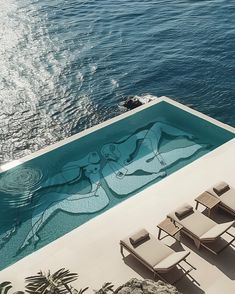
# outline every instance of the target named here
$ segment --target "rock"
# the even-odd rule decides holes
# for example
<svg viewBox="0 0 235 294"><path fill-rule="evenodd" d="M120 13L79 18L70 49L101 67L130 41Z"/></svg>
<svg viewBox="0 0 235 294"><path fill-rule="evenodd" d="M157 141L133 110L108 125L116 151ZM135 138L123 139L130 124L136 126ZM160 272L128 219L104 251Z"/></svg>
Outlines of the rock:
<svg viewBox="0 0 235 294"><path fill-rule="evenodd" d="M142 105L142 101L141 103L140 100L138 98L134 97L131 97L127 99L128 100L124 102L123 106L130 110Z"/></svg>
<svg viewBox="0 0 235 294"><path fill-rule="evenodd" d="M150 95L145 95L143 96L129 96L126 101L122 103L122 107L123 106L130 110L147 103L151 101L152 101L158 97Z"/></svg>
<svg viewBox="0 0 235 294"><path fill-rule="evenodd" d="M129 281L123 285L116 289L115 293L118 294L180 294L180 292L175 287L160 280L156 282L152 280L146 279L147 280L142 280L136 279L134 278Z"/></svg>

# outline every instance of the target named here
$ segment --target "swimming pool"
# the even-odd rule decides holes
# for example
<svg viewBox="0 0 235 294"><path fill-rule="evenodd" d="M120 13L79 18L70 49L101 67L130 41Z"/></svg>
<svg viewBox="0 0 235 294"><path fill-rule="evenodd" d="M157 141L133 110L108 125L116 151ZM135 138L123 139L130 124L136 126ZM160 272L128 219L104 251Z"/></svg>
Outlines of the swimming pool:
<svg viewBox="0 0 235 294"><path fill-rule="evenodd" d="M29 254L60 237L94 217L170 174L235 137L233 133L163 100L159 100L147 106L124 115L91 131L60 146L4 172L0 176L0 218L1 223L0 236L0 268L2 269Z"/></svg>

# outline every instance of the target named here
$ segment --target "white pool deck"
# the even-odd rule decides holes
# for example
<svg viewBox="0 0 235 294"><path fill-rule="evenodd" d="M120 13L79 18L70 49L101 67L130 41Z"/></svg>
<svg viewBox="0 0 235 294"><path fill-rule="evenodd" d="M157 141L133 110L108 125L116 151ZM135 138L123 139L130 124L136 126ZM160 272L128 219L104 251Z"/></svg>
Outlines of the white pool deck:
<svg viewBox="0 0 235 294"><path fill-rule="evenodd" d="M124 201L57 240L2 271L0 275L0 281L8 280L12 281L15 290L23 290L25 277L35 274L40 270L46 271L50 268L51 272L63 267L79 274L78 281L73 284L78 289L89 286L87 293L93 293L92 289L98 289L105 282L112 282L116 287L133 277L142 278L152 278L152 274L132 258L128 257L124 263L120 253L119 240L139 228L144 227L157 236L158 231L156 225L163 220L169 212L185 202L195 205L194 200L198 195L217 182L223 180L235 187L235 138L211 152L134 196ZM198 252L188 239L183 238L182 247L190 249L191 253L188 260L198 269L191 274L201 286L196 285L187 278L183 278L177 285L178 289L184 293L218 293L235 294L235 247L229 247L218 256L212 254L203 249ZM235 129L220 123L196 112L192 112L235 133ZM168 245L179 246L170 236L162 240ZM219 219L231 217L219 210L214 217Z"/></svg>

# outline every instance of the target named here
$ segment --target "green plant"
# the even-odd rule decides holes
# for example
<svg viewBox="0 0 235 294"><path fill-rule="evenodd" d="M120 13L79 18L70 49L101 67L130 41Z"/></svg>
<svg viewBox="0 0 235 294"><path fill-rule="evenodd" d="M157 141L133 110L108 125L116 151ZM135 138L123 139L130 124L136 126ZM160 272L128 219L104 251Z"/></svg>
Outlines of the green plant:
<svg viewBox="0 0 235 294"><path fill-rule="evenodd" d="M98 290L95 290L95 294L107 294L108 292L112 292L113 294L114 290L113 289L114 285L112 283L108 282L104 284L103 284L102 288Z"/></svg>
<svg viewBox="0 0 235 294"><path fill-rule="evenodd" d="M80 289L80 291L76 293L81 294L82 294L90 287L87 287L83 289Z"/></svg>
<svg viewBox="0 0 235 294"><path fill-rule="evenodd" d="M5 294L9 293L9 291L12 287L11 282L7 281L3 282L0 284L0 294ZM24 292L20 291L16 291L18 292L14 292L13 294L24 294Z"/></svg>
<svg viewBox="0 0 235 294"><path fill-rule="evenodd" d="M12 287L11 282L7 281L3 282L0 284L0 294L4 294L8 293L8 292Z"/></svg>
<svg viewBox="0 0 235 294"><path fill-rule="evenodd" d="M80 292L79 292L71 286L69 284L74 281L78 279L78 274L74 273L72 273L68 270L67 270L63 268L56 271L53 275L49 270L46 274L41 271L34 276L27 277L26 280L27 285L26 286L26 292L32 294L63 294L68 293L73 294L78 293L82 294L82 293L87 290L87 288L79 290L83 292Z"/></svg>

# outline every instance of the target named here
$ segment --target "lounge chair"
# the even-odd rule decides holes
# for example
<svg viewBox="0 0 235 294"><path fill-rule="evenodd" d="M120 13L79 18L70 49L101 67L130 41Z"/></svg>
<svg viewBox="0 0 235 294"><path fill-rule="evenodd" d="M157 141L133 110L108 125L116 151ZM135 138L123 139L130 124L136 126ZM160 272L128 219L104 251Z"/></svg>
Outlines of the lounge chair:
<svg viewBox="0 0 235 294"><path fill-rule="evenodd" d="M220 182L206 191L209 193L220 200L218 206L225 210L234 216L235 216L235 189L229 185L225 182Z"/></svg>
<svg viewBox="0 0 235 294"><path fill-rule="evenodd" d="M200 212L193 209L193 207L187 204L183 205L168 215L169 218L174 222L182 225L181 231L187 235L192 238L195 244L198 249L202 246L210 251L215 254L218 254L228 246L234 242L235 238L234 234L228 231L234 225L235 221L232 221L224 223L218 224ZM226 234L233 238L228 242L225 242L226 244L221 245L219 241L224 240L220 237L225 234ZM213 249L213 247L218 247L218 244L220 248Z"/></svg>
<svg viewBox="0 0 235 294"><path fill-rule="evenodd" d="M189 273L192 269L197 269L186 261L186 257L191 253L187 251L176 252L161 242L154 236L144 229L139 230L139 231L120 241L120 247L122 256L124 257L123 247L132 255L150 270L154 273L154 279L157 276L164 281L167 282L162 276L161 274L166 273L177 266L183 270L183 274L174 282L174 284L182 278L183 276L188 275L195 281L193 277ZM183 261L190 266L190 270L185 270L180 264Z"/></svg>

